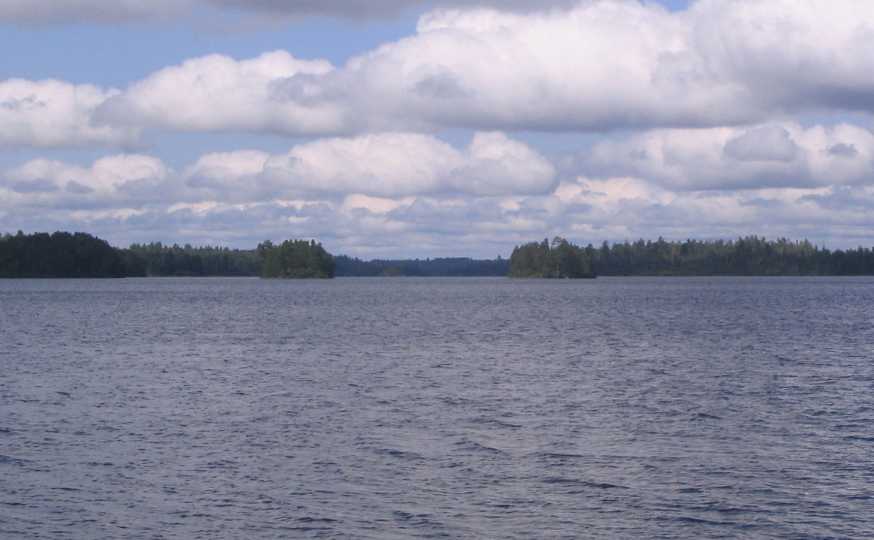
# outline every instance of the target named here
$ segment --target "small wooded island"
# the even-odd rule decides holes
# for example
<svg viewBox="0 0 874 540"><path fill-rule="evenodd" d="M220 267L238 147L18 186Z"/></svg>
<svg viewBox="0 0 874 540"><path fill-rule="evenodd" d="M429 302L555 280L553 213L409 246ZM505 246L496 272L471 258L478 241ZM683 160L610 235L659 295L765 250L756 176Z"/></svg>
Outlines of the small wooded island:
<svg viewBox="0 0 874 540"><path fill-rule="evenodd" d="M330 279L335 277L335 265L334 258L316 241L288 240L279 245L275 246L269 241L260 244L257 249L261 262L260 276L264 278L300 279Z"/></svg>
<svg viewBox="0 0 874 540"><path fill-rule="evenodd" d="M572 244L565 239L557 236L550 245L548 239L540 243L531 243L515 248L510 260L510 267L509 276L515 278L577 279L594 279L596 275L593 269L593 262L584 249Z"/></svg>
<svg viewBox="0 0 874 540"><path fill-rule="evenodd" d="M525 244L516 248L509 259L476 260L469 258L449 258L365 261L347 256L333 256L314 240L289 240L276 245L267 240L251 251L216 247L168 246L160 243L134 244L125 249L115 248L105 241L89 234L64 232L27 234L0 235L0 278L110 278L133 277L253 277L301 279L314 278L396 276L422 277L507 276L519 278L573 279L600 276L851 276L874 275L874 250L866 248L833 251L816 246L807 241L769 240L753 236L731 241L644 241L578 246L562 238Z"/></svg>

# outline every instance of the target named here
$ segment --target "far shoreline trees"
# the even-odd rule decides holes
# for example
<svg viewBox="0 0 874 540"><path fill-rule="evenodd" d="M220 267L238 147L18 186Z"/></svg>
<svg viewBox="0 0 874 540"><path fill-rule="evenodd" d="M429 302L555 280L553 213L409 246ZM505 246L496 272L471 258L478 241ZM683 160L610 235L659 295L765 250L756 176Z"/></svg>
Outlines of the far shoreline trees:
<svg viewBox="0 0 874 540"><path fill-rule="evenodd" d="M0 236L0 278L118 278L127 276L127 267L122 253L105 241L87 234L58 232L52 234L42 233L26 235L20 231L15 235Z"/></svg>
<svg viewBox="0 0 874 540"><path fill-rule="evenodd" d="M874 275L874 250L867 248L834 251L816 246L808 241L768 240L754 235L733 240L702 241L698 240L670 241L663 239L609 244L605 241L598 249L590 244L585 247L574 246L561 238L556 238L551 245L546 240L517 247L511 260L511 277L524 277L563 278L576 275L621 276L859 276Z"/></svg>
<svg viewBox="0 0 874 540"><path fill-rule="evenodd" d="M509 261L501 257L491 260L480 260L462 257L394 260L385 260L379 259L367 261L342 255L335 257L337 276L342 277L504 277L508 275L509 269Z"/></svg>
<svg viewBox="0 0 874 540"><path fill-rule="evenodd" d="M552 241L534 242L517 247L510 259L478 260L467 258L450 258L365 261L344 256L333 256L314 240L290 240L277 245L267 240L251 251L216 247L169 246L159 243L135 244L126 249L115 248L103 240L87 234L66 232L26 234L0 235L0 278L109 278L132 277L257 277L300 279L310 278L399 276L416 277L508 276L518 278L587 278L600 276L874 276L874 250L867 248L831 251L806 241L770 240L754 236L730 240L644 241L578 246L558 236Z"/></svg>
<svg viewBox="0 0 874 540"><path fill-rule="evenodd" d="M317 241L289 240L275 246L270 240L258 245L257 251L261 260L261 269L260 274L262 278L279 279L333 279L335 274L335 265L334 258Z"/></svg>
<svg viewBox="0 0 874 540"><path fill-rule="evenodd" d="M158 242L147 244L134 244L125 250L120 250L126 259L129 276L136 277L241 277L259 275L261 264L258 253L253 250L234 250L227 248L207 246L201 247L193 247L187 244L183 246L176 245L168 246Z"/></svg>

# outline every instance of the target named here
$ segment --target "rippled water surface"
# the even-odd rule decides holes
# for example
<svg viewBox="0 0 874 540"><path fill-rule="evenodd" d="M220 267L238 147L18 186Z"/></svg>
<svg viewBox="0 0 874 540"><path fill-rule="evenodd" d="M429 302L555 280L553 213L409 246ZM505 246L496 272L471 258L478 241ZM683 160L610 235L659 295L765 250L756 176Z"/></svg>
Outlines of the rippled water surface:
<svg viewBox="0 0 874 540"><path fill-rule="evenodd" d="M603 279L580 282L485 280L354 279L317 282L230 280L0 281L0 538L874 538L874 279L724 279Z"/></svg>

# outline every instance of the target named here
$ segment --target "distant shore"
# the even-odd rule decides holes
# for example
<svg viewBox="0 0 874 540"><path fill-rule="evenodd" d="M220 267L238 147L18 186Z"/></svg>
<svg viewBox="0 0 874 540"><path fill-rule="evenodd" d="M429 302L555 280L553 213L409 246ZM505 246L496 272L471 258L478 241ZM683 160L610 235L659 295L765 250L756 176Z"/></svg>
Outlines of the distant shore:
<svg viewBox="0 0 874 540"><path fill-rule="evenodd" d="M317 241L291 240L275 245L268 241L251 250L206 246L150 244L134 244L127 248L115 248L102 239L83 233L25 233L0 235L0 278L114 278L137 277L264 277L287 278L380 277L493 277L571 279L604 277L833 276L874 276L874 249L861 247L849 250L829 250L806 241L770 240L754 236L732 240L645 241L579 246L559 237L518 246L509 258L481 259L454 257L365 261L344 255L332 256Z"/></svg>

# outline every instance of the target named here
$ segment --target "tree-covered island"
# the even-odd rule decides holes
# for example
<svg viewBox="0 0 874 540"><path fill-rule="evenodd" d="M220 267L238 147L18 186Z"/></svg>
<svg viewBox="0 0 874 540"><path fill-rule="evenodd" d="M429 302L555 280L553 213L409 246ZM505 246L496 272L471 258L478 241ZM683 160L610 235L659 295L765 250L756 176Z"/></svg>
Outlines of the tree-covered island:
<svg viewBox="0 0 874 540"><path fill-rule="evenodd" d="M509 276L513 278L583 279L590 279L596 277L592 267L592 260L583 248L573 245L564 238L556 237L551 243L546 239L539 243L535 242L526 244L514 249L510 259L510 267Z"/></svg>
<svg viewBox="0 0 874 540"><path fill-rule="evenodd" d="M268 240L258 246L257 250L261 260L261 277L266 278L301 279L332 279L335 275L335 266L334 257L325 250L320 243L314 241L290 240L276 246Z"/></svg>

